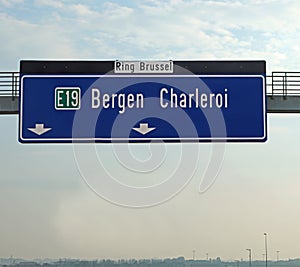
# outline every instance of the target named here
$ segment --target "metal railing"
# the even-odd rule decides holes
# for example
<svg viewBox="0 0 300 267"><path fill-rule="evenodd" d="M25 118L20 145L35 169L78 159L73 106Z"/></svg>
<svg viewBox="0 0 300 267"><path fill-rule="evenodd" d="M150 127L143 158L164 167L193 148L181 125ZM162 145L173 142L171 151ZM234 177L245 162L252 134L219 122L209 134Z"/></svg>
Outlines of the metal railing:
<svg viewBox="0 0 300 267"><path fill-rule="evenodd" d="M272 72L272 75L266 75L266 87L267 95L272 96L291 96L296 95L300 96L300 72L281 72L275 71L277 72ZM19 82L20 84L19 76L19 72L0 72L0 96L11 96L13 100L17 97L19 97Z"/></svg>
<svg viewBox="0 0 300 267"><path fill-rule="evenodd" d="M0 97L3 96L11 96L14 101L14 98L19 97L19 72L0 72Z"/></svg>
<svg viewBox="0 0 300 267"><path fill-rule="evenodd" d="M300 94L300 72L272 72L272 75L268 76L267 77L267 94L273 96L299 96Z"/></svg>

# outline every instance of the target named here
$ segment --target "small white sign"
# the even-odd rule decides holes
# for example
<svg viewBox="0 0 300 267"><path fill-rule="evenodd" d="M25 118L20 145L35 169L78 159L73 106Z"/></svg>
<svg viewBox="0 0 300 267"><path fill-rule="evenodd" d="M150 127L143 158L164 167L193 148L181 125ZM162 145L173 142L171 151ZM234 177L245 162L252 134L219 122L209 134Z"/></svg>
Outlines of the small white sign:
<svg viewBox="0 0 300 267"><path fill-rule="evenodd" d="M173 73L173 61L122 61L116 60L114 66L114 72L117 74L168 74Z"/></svg>

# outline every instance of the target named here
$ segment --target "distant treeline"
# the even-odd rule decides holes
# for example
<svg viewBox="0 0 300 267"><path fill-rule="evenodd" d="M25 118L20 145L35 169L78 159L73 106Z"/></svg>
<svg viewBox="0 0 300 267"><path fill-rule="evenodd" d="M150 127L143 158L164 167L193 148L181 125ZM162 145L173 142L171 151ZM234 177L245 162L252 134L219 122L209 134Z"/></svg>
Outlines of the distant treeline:
<svg viewBox="0 0 300 267"><path fill-rule="evenodd" d="M97 260L93 261L81 260L67 259L55 261L45 261L41 260L37 261L25 261L13 259L0 259L0 266L4 267L36 267L40 266L47 267L102 267L147 267L197 267L195 266L204 267L249 267L249 262L241 260L231 261L222 261L220 258L207 260L187 260L183 257L177 257L179 258L167 259L145 259L139 260L135 259L125 260ZM300 259L289 259L291 260L279 261L268 261L267 267L291 267L300 266ZM264 261L251 261L251 267L266 267L266 262Z"/></svg>

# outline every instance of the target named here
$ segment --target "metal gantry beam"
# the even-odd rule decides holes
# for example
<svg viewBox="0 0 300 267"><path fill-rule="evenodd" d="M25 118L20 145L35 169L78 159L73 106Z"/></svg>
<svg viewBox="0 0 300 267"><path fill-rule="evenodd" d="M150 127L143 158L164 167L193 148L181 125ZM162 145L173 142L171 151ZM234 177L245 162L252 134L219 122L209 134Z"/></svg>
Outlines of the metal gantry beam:
<svg viewBox="0 0 300 267"><path fill-rule="evenodd" d="M271 74L266 76L267 107L267 113L300 113L300 72L283 72L276 71ZM19 76L19 72L0 72L0 114L19 114L19 87L20 81Z"/></svg>

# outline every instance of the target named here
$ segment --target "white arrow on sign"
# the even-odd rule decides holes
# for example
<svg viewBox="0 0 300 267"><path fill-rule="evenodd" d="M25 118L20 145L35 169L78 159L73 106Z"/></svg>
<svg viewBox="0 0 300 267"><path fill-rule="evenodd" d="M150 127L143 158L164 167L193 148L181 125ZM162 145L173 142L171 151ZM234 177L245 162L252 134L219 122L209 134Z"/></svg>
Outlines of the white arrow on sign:
<svg viewBox="0 0 300 267"><path fill-rule="evenodd" d="M38 135L41 135L51 130L53 128L46 128L45 129L44 124L35 124L35 128L26 128L30 131Z"/></svg>
<svg viewBox="0 0 300 267"><path fill-rule="evenodd" d="M155 127L148 127L148 123L140 123L139 128L131 128L134 130L144 135L156 129Z"/></svg>

